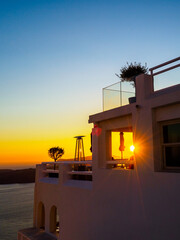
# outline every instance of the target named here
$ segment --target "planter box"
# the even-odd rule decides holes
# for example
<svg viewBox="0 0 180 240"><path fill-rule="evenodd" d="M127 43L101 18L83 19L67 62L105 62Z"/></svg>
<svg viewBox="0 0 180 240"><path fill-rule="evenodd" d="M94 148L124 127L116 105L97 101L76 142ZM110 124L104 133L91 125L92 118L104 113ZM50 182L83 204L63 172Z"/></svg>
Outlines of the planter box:
<svg viewBox="0 0 180 240"><path fill-rule="evenodd" d="M129 104L135 103L136 101L136 97L131 97L127 100L129 100Z"/></svg>

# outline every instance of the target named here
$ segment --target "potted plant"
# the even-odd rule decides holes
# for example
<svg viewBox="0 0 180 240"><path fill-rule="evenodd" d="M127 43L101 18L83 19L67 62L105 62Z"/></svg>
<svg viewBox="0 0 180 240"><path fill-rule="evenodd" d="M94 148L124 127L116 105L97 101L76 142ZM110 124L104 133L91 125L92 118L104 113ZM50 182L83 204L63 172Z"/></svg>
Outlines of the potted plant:
<svg viewBox="0 0 180 240"><path fill-rule="evenodd" d="M120 69L120 74L118 75L117 73L116 76L118 76L121 80L123 82L129 82L134 86L132 87L136 87L136 77L141 74L145 74L148 73L148 69L146 65L144 66L139 63L134 62L129 64L129 63ZM136 101L136 97L133 97L129 98L129 103L137 102Z"/></svg>

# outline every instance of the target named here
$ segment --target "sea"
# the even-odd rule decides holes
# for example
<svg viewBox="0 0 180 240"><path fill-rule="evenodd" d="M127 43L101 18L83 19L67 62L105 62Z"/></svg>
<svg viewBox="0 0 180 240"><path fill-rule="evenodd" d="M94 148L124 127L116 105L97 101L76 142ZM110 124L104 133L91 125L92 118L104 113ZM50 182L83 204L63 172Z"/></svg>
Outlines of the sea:
<svg viewBox="0 0 180 240"><path fill-rule="evenodd" d="M0 240L17 240L17 234L18 230L25 228L32 227L33 223L33 210L34 188L34 183L29 183L31 184L16 184L0 185Z"/></svg>

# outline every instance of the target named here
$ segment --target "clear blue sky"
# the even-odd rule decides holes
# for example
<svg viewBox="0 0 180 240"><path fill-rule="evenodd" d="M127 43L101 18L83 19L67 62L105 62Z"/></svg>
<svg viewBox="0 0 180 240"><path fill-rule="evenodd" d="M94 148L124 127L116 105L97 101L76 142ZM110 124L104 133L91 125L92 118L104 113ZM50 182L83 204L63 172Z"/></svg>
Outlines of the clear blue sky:
<svg viewBox="0 0 180 240"><path fill-rule="evenodd" d="M0 129L1 133L0 142L13 140L36 139L40 141L44 139L61 139L61 135L65 136L64 129L69 129L67 136L87 133L90 129L87 122L88 115L102 110L102 88L119 80L115 75L126 62L136 62L146 63L150 67L179 56L180 50L180 0L148 1L103 1L99 0L85 1L68 1L8 0L4 1L0 0L0 104L1 112Z"/></svg>

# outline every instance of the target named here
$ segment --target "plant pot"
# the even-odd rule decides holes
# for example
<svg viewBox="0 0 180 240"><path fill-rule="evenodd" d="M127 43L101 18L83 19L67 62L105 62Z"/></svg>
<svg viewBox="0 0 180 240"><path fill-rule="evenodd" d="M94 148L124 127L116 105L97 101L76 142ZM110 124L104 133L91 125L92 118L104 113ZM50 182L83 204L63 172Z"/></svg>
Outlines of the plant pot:
<svg viewBox="0 0 180 240"><path fill-rule="evenodd" d="M130 104L137 102L136 101L136 97L130 97L129 99L128 97L129 103Z"/></svg>

